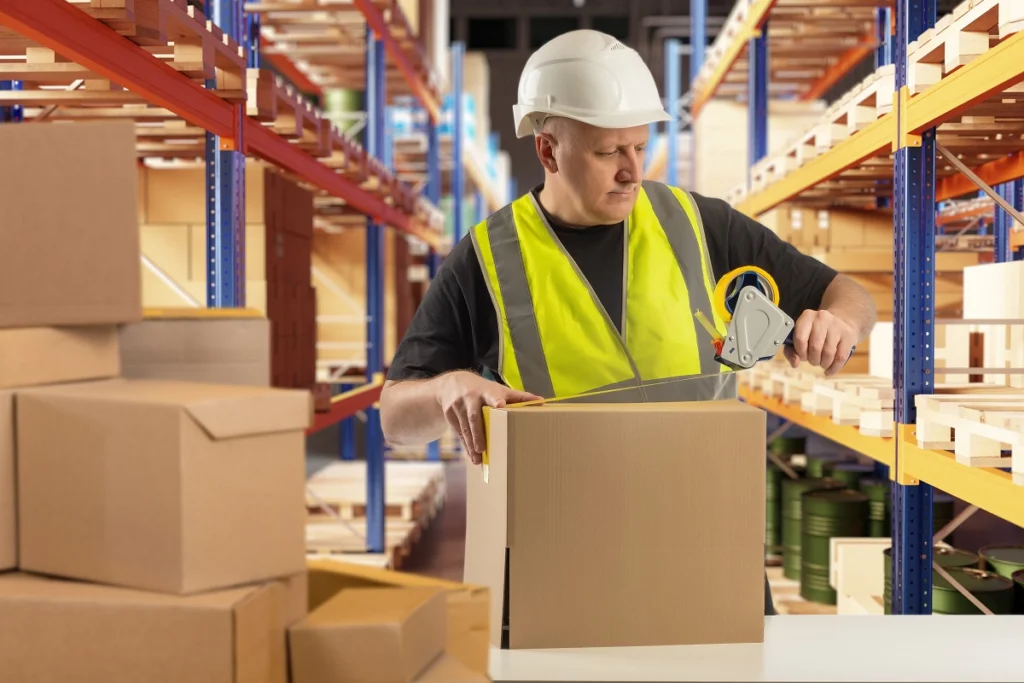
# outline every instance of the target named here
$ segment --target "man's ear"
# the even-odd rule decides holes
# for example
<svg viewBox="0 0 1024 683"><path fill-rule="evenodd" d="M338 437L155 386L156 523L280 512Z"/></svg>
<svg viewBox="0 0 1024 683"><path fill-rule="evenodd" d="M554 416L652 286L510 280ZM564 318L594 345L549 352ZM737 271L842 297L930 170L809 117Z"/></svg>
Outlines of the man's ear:
<svg viewBox="0 0 1024 683"><path fill-rule="evenodd" d="M558 173L558 165L555 156L557 141L548 133L541 132L535 135L535 144L538 157L541 163L548 172L553 173Z"/></svg>

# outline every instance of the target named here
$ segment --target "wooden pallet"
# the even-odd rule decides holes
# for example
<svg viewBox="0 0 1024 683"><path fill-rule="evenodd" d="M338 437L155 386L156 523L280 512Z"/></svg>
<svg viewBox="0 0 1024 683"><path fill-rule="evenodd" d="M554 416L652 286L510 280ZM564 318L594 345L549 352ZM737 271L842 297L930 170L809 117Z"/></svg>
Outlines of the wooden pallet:
<svg viewBox="0 0 1024 683"><path fill-rule="evenodd" d="M444 465L440 463L411 463L390 461L385 463L385 517L428 526L443 505L446 498ZM337 518L346 521L366 518L366 469L364 461L334 463L314 475L307 483L307 506L310 521L319 521Z"/></svg>
<svg viewBox="0 0 1024 683"><path fill-rule="evenodd" d="M1017 0L967 0L954 8L953 12L941 18L932 29L925 32L908 46L908 63L907 82L911 94L919 93L986 52L991 47L1024 28L1024 4Z"/></svg>
<svg viewBox="0 0 1024 683"><path fill-rule="evenodd" d="M1010 468L1017 483L1024 485L1024 394L1006 390L995 389L990 392L967 395L919 395L914 399L917 412L916 429L917 445L922 448L953 451L959 463L975 467ZM1010 451L1010 456L1004 456L1002 451Z"/></svg>
<svg viewBox="0 0 1024 683"><path fill-rule="evenodd" d="M412 522L408 522L398 519L388 519L385 523L385 551L381 553L367 553L367 524L365 519L347 521L324 521L307 524L306 531L307 557L332 557L349 561L357 561L361 558L372 564L386 568L399 569L424 531L422 527Z"/></svg>
<svg viewBox="0 0 1024 683"><path fill-rule="evenodd" d="M215 82L212 92L229 101L244 102L246 98L246 55L243 48L185 0L104 0L76 1L71 2L141 47L155 57L193 80ZM34 106L105 106L144 102L143 98L99 76L83 66L70 63L63 57L16 34L0 33L0 53L6 57L0 64L0 80L21 80L25 90L21 92L0 92L0 107L8 102ZM62 86L61 90L45 89L39 86Z"/></svg>

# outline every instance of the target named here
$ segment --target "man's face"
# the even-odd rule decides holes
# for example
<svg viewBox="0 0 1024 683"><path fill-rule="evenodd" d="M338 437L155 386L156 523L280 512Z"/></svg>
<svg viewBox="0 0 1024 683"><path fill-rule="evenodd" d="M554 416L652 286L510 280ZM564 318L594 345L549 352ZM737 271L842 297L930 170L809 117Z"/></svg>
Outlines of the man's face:
<svg viewBox="0 0 1024 683"><path fill-rule="evenodd" d="M562 134L553 151L557 167L557 179L575 206L577 214L591 224L614 224L628 217L635 203L642 179L644 156L649 134L648 126L619 129L605 129L567 120L563 127L568 129L569 135Z"/></svg>

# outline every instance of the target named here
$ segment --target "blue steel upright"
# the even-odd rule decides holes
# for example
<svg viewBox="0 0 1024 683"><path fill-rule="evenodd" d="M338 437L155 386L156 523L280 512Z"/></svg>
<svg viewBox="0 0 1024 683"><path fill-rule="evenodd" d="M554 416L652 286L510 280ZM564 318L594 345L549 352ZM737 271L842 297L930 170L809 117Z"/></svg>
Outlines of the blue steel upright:
<svg viewBox="0 0 1024 683"><path fill-rule="evenodd" d="M761 27L758 35L750 40L748 51L749 56L748 99L749 154L748 167L748 184L753 171L753 166L768 154L768 56L768 22L766 21Z"/></svg>
<svg viewBox="0 0 1024 683"><path fill-rule="evenodd" d="M453 243L457 243L462 239L464 232L464 220L463 205L465 198L465 178L463 149L464 145L465 123L463 100L463 82L465 45L462 41L452 42L451 50L452 58L452 99L453 115L452 138L453 162L452 179Z"/></svg>
<svg viewBox="0 0 1024 683"><path fill-rule="evenodd" d="M666 170L666 183L670 186L678 186L678 174L679 154L678 150L680 130L679 103L681 96L681 53L679 40L674 38L665 39L664 48L665 90L666 109L671 116L666 123L666 143L667 147Z"/></svg>
<svg viewBox="0 0 1024 683"><path fill-rule="evenodd" d="M442 191L442 177L440 165L440 148L437 124L427 116L427 183L426 192L428 200L436 207L439 203ZM431 249L428 254L428 270L429 278L431 282L436 276L441 264L441 256L436 250ZM436 440L429 443L427 447L427 459L431 461L441 461L440 441Z"/></svg>
<svg viewBox="0 0 1024 683"><path fill-rule="evenodd" d="M1012 187L1011 193L1013 206L1019 212L1024 212L1024 179L1017 179L1011 183ZM1017 248L1013 254L1013 260L1024 260L1024 246Z"/></svg>
<svg viewBox="0 0 1024 683"><path fill-rule="evenodd" d="M372 381L377 374L384 371L383 345L384 339L384 226L368 217L366 230L367 352L367 379ZM381 553L385 551L385 482L384 447L379 410L372 406L367 409L366 437L367 507L367 553ZM366 149L373 157L384 160L388 155L386 151L385 108L385 52L382 40L368 26L366 40L366 106L367 110Z"/></svg>
<svg viewBox="0 0 1024 683"><path fill-rule="evenodd" d="M893 36L891 28L892 18L891 9L887 7L876 8L876 26L878 45L875 52L875 63L876 69L893 63ZM876 208L889 208L891 203L889 197L880 196L876 198ZM877 185L883 181L876 181Z"/></svg>
<svg viewBox="0 0 1024 683"><path fill-rule="evenodd" d="M0 107L0 123L14 123L23 121L23 106L18 104L7 107ZM0 81L0 91L19 91L23 89L23 81Z"/></svg>
<svg viewBox="0 0 1024 683"><path fill-rule="evenodd" d="M206 182L207 288L207 304L208 308L241 307L246 306L245 279L245 158L241 150L241 141L236 141L236 150L222 150L220 137L208 132L205 141ZM205 0L204 12L211 21L240 44L245 43L244 32L247 27L241 0ZM207 88L216 88L216 81L210 78L206 83ZM239 106L235 115L244 116L244 110ZM245 126L238 125L236 130L243 131Z"/></svg>
<svg viewBox="0 0 1024 683"><path fill-rule="evenodd" d="M933 392L934 351L935 231L935 129L923 132L920 147L900 147L895 155L894 363L895 397L895 419L898 425L913 425L916 417L914 398L917 394ZM892 484L892 559L893 569L892 614L930 614L932 609L933 513L933 492L930 484L904 485L897 481ZM895 38L896 87L901 88L907 84L907 48L910 43L935 24L936 0L896 0L897 34ZM901 446L897 437L895 473L900 473ZM897 117L904 114L897 106Z"/></svg>
<svg viewBox="0 0 1024 683"><path fill-rule="evenodd" d="M994 244L994 262L1005 262L1011 260L1010 235L1010 228L1014 221L1012 217L1002 208L997 203L994 207L993 222ZM999 196L1012 204L1013 200L1014 182L1008 182L997 185L993 188Z"/></svg>
<svg viewBox="0 0 1024 683"><path fill-rule="evenodd" d="M707 8L708 0L690 0L690 44L691 48L690 59L690 77L688 90L693 91L693 85L697 78L703 65L706 52L707 40ZM697 182L697 161L696 122L692 121L690 125L690 182L691 188L696 188Z"/></svg>

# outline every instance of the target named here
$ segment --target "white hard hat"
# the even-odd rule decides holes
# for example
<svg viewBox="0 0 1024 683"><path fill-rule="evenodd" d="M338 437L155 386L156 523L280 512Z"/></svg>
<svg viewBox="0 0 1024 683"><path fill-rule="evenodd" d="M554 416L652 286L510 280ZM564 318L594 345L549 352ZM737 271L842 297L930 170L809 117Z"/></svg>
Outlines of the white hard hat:
<svg viewBox="0 0 1024 683"><path fill-rule="evenodd" d="M513 107L517 134L519 138L533 134L545 117L551 115L562 116L604 128L627 128L671 119L664 107L652 74L638 53L611 36L597 31L584 29L565 33L549 41L530 56L520 78L517 104Z"/></svg>

